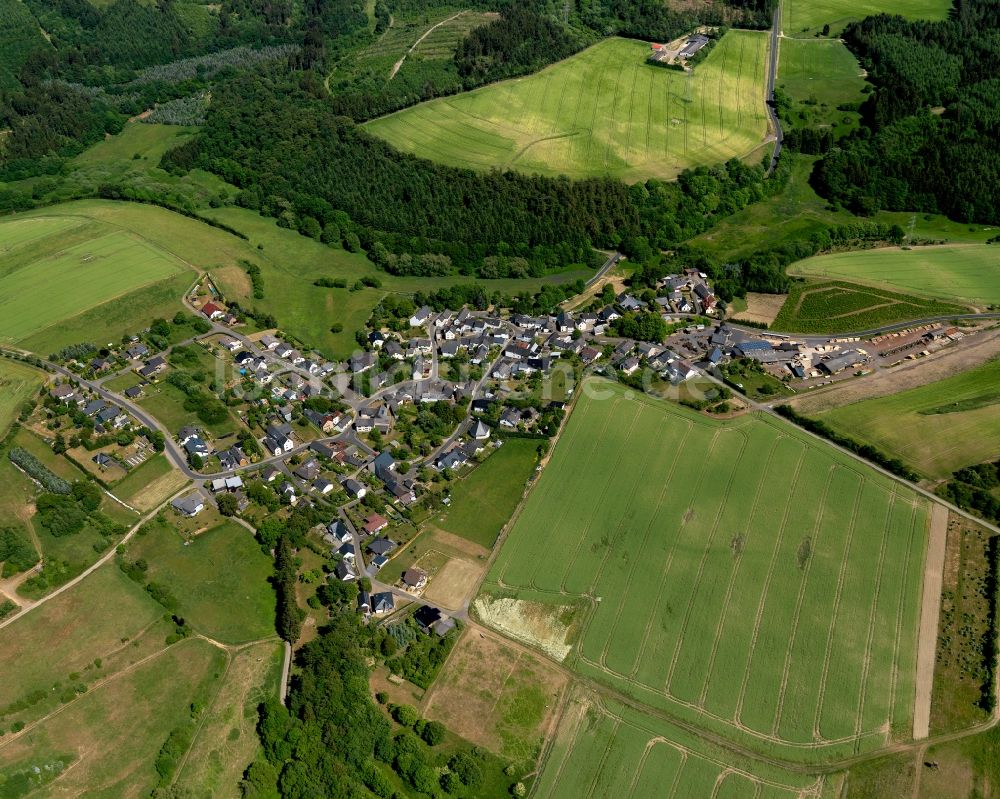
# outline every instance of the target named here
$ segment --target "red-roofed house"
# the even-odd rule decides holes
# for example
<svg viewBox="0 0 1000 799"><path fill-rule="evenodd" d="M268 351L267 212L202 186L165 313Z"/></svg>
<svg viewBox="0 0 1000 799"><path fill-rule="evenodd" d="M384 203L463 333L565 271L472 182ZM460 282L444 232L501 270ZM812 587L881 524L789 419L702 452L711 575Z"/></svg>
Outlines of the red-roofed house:
<svg viewBox="0 0 1000 799"><path fill-rule="evenodd" d="M371 535L376 533L382 530L388 526L388 520L379 514L373 513L365 519L364 527L366 534Z"/></svg>
<svg viewBox="0 0 1000 799"><path fill-rule="evenodd" d="M207 302L201 309L201 311L209 320L215 320L221 318L225 315L224 309L211 302Z"/></svg>

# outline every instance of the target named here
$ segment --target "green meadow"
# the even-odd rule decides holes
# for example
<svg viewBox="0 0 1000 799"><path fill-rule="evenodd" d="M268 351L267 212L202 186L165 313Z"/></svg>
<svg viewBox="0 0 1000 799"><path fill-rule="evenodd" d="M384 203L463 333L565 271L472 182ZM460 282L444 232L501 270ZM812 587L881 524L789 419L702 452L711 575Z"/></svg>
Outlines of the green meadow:
<svg viewBox="0 0 1000 799"><path fill-rule="evenodd" d="M940 20L946 18L952 3L946 0L860 0L782 0L782 25L784 35L792 37L811 36L820 32L825 24L829 24L834 32L839 32L848 22L881 13L897 14L912 19Z"/></svg>
<svg viewBox="0 0 1000 799"><path fill-rule="evenodd" d="M857 112L840 110L840 105L859 105L864 98L862 92L865 82L861 68L856 58L841 40L808 40L782 39L779 46L778 87L792 98L793 104L788 115L791 127L830 127L837 136L856 128L860 116Z"/></svg>
<svg viewBox="0 0 1000 799"><path fill-rule="evenodd" d="M5 435L10 425L18 415L22 403L32 397L45 380L47 376L42 372L20 362L8 359L0 359L0 439Z"/></svg>
<svg viewBox="0 0 1000 799"><path fill-rule="evenodd" d="M809 762L871 750L911 735L919 602L930 504L919 495L773 417L749 415L722 423L602 380L586 384L550 461L520 513L484 583L484 595L580 607L567 640L571 648L563 663L578 673L762 753Z"/></svg>
<svg viewBox="0 0 1000 799"><path fill-rule="evenodd" d="M943 479L959 468L994 459L1000 451L1000 360L995 360L979 367L943 380L888 396L865 400L821 413L817 416L838 431L866 441L901 459L919 472L933 479Z"/></svg>
<svg viewBox="0 0 1000 799"><path fill-rule="evenodd" d="M495 451L469 475L455 483L451 493L451 502L442 521L435 523L442 529L473 541L488 549L492 548L503 526L511 517L533 472L537 459L537 440L512 438L506 440L500 449Z"/></svg>
<svg viewBox="0 0 1000 799"><path fill-rule="evenodd" d="M365 128L402 150L448 164L479 169L509 167L528 172L579 178L607 174L633 182L650 177L671 178L687 167L746 156L761 146L767 134L767 117L762 97L769 41L763 32L735 31L728 32L706 59L688 74L646 64L648 43L611 37L532 76L499 83L453 97L437 99L368 123Z"/></svg>
<svg viewBox="0 0 1000 799"><path fill-rule="evenodd" d="M837 253L819 256L798 262L789 268L789 273L808 277L841 279L887 289L982 305L1000 305L1000 250L993 246L984 244L917 247L910 249L890 248Z"/></svg>

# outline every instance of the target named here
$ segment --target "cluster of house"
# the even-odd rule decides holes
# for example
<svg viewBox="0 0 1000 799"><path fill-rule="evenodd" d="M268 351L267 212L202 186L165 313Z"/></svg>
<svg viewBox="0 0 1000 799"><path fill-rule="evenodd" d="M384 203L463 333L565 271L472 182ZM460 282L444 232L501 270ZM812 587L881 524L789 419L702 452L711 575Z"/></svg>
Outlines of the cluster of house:
<svg viewBox="0 0 1000 799"><path fill-rule="evenodd" d="M94 421L94 432L99 435L123 429L133 424L132 418L120 407L69 383L62 383L54 386L49 390L49 395L53 400L78 409L86 416Z"/></svg>
<svg viewBox="0 0 1000 799"><path fill-rule="evenodd" d="M454 471L471 462L485 450L491 434L490 428L481 419L473 417L469 422L466 431L467 441L458 441L450 448L438 456L433 463L433 468L439 471L449 470ZM494 446L500 446L501 442L495 441Z"/></svg>

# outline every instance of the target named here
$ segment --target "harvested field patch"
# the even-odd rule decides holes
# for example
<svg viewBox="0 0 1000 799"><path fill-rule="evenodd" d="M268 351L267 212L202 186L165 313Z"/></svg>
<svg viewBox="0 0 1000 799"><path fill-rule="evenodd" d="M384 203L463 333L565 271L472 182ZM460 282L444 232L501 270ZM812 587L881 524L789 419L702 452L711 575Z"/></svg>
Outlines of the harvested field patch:
<svg viewBox="0 0 1000 799"><path fill-rule="evenodd" d="M424 596L427 600L438 604L447 609L458 609L470 595L477 581L485 570L484 566L467 560L450 558L430 581L424 592Z"/></svg>
<svg viewBox="0 0 1000 799"><path fill-rule="evenodd" d="M739 320L749 321L771 325L780 311L786 299L786 295L761 294L752 292L748 292L746 297L747 309L735 315L734 319Z"/></svg>
<svg viewBox="0 0 1000 799"><path fill-rule="evenodd" d="M470 630L462 636L437 679L423 709L425 717L439 720L458 735L515 762L534 761L554 715L568 680L543 660L497 637Z"/></svg>

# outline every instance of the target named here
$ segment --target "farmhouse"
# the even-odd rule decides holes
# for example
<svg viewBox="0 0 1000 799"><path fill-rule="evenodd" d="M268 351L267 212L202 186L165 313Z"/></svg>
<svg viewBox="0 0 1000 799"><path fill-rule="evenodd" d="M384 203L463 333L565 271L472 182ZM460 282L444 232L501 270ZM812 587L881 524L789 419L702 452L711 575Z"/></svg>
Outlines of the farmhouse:
<svg viewBox="0 0 1000 799"><path fill-rule="evenodd" d="M709 38L703 34L698 33L689 38L679 53L680 58L689 58L695 54L708 44Z"/></svg>

